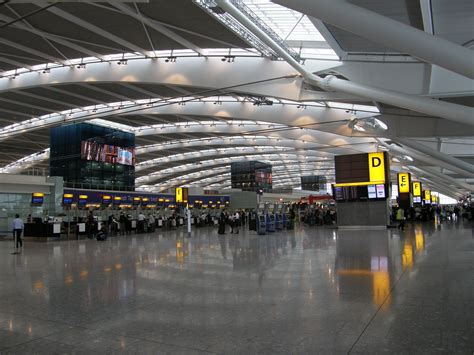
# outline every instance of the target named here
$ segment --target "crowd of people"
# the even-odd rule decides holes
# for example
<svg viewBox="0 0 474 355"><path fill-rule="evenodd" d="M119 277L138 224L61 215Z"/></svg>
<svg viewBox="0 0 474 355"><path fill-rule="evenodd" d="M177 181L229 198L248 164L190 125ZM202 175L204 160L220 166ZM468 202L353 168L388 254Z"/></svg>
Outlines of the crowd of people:
<svg viewBox="0 0 474 355"><path fill-rule="evenodd" d="M442 205L444 206L436 205L426 205L424 206L418 206L407 209L400 208L397 206L392 207L391 218L392 222L396 222L399 229L404 229L405 223L407 221L428 221L437 219L440 222L448 220L458 221L465 220L473 221L473 210L471 205Z"/></svg>
<svg viewBox="0 0 474 355"><path fill-rule="evenodd" d="M307 208L300 212L300 221L310 226L320 225L318 226L327 225L331 225L336 223L337 219L337 214L335 208L323 205L316 205L311 208Z"/></svg>

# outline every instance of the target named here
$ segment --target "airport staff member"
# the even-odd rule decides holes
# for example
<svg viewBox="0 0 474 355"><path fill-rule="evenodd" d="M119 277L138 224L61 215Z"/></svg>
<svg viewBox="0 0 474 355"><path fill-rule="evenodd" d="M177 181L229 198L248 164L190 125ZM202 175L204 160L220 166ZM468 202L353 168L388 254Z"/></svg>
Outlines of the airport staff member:
<svg viewBox="0 0 474 355"><path fill-rule="evenodd" d="M22 220L19 216L19 214L16 214L14 219L12 223L12 227L14 238L16 235L16 248L23 247L23 243L21 238L22 232L24 228L24 224Z"/></svg>

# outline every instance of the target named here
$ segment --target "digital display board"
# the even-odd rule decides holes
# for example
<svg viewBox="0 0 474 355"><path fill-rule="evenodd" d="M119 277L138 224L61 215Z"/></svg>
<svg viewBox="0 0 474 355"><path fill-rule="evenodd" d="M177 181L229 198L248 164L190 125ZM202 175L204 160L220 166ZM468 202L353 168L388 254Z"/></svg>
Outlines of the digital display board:
<svg viewBox="0 0 474 355"><path fill-rule="evenodd" d="M102 204L104 205L108 205L110 204L112 199L110 195L103 195L102 198Z"/></svg>
<svg viewBox="0 0 474 355"><path fill-rule="evenodd" d="M44 193L40 193L36 192L38 193L32 193L32 195L31 204L38 205L40 205L44 203Z"/></svg>
<svg viewBox="0 0 474 355"><path fill-rule="evenodd" d="M118 205L122 203L122 197L118 196L115 196L113 199L113 204Z"/></svg>
<svg viewBox="0 0 474 355"><path fill-rule="evenodd" d="M389 181L389 166L387 152L376 152L374 153L368 153L337 156L335 158L335 164L336 186L376 185L379 184L383 184Z"/></svg>
<svg viewBox="0 0 474 355"><path fill-rule="evenodd" d="M135 165L135 148L125 148L107 144L100 144L94 141L81 141L81 159L87 160L114 164L131 165L131 166Z"/></svg>
<svg viewBox="0 0 474 355"><path fill-rule="evenodd" d="M376 190L377 198L386 198L385 187L382 183L381 185L376 185Z"/></svg>
<svg viewBox="0 0 474 355"><path fill-rule="evenodd" d="M368 190L368 197L369 199L373 199L377 198L376 187L376 185L369 185L367 186Z"/></svg>
<svg viewBox="0 0 474 355"><path fill-rule="evenodd" d="M421 200L421 196L414 196L413 199L413 203L419 203L423 202Z"/></svg>

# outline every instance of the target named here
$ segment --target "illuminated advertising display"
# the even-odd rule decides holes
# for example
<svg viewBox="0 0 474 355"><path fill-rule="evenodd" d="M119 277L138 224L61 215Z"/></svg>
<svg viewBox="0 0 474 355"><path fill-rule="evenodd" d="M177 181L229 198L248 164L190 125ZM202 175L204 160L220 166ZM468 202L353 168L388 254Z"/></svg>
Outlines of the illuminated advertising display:
<svg viewBox="0 0 474 355"><path fill-rule="evenodd" d="M131 166L135 165L135 148L125 148L107 144L100 144L94 141L81 141L81 159L87 160L114 164L131 165Z"/></svg>

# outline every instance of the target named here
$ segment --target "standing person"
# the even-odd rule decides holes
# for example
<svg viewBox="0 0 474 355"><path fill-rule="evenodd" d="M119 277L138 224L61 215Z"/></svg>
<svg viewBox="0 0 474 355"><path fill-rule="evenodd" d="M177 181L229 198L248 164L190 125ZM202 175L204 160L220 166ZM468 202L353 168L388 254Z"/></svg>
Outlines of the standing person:
<svg viewBox="0 0 474 355"><path fill-rule="evenodd" d="M398 229L404 230L405 221L405 217L403 208L399 208L396 213L396 220L399 222Z"/></svg>
<svg viewBox="0 0 474 355"><path fill-rule="evenodd" d="M12 227L14 238L16 237L16 248L23 247L23 243L21 238L23 229L24 229L24 224L22 220L19 216L19 214L16 214L14 219L12 223Z"/></svg>
<svg viewBox="0 0 474 355"><path fill-rule="evenodd" d="M124 213L122 211L120 214L119 221L120 225L120 229L121 235L125 235L126 231L126 227L127 219Z"/></svg>
<svg viewBox="0 0 474 355"><path fill-rule="evenodd" d="M145 228L145 218L146 218L142 211L141 210L137 217L138 219L138 231L139 233L143 233Z"/></svg>
<svg viewBox="0 0 474 355"><path fill-rule="evenodd" d="M153 215L154 214L150 214L148 219L149 229L150 232L154 232L155 230L155 219Z"/></svg>
<svg viewBox="0 0 474 355"><path fill-rule="evenodd" d="M225 234L226 217L224 213L225 212L221 212L220 216L218 220L218 234Z"/></svg>
<svg viewBox="0 0 474 355"><path fill-rule="evenodd" d="M95 230L95 223L94 216L92 211L90 211L88 217L87 216L88 237L89 239L93 239L94 238Z"/></svg>
<svg viewBox="0 0 474 355"><path fill-rule="evenodd" d="M235 230L235 234L238 234L239 232L240 220L240 216L238 211L236 211L233 217L233 222Z"/></svg>

